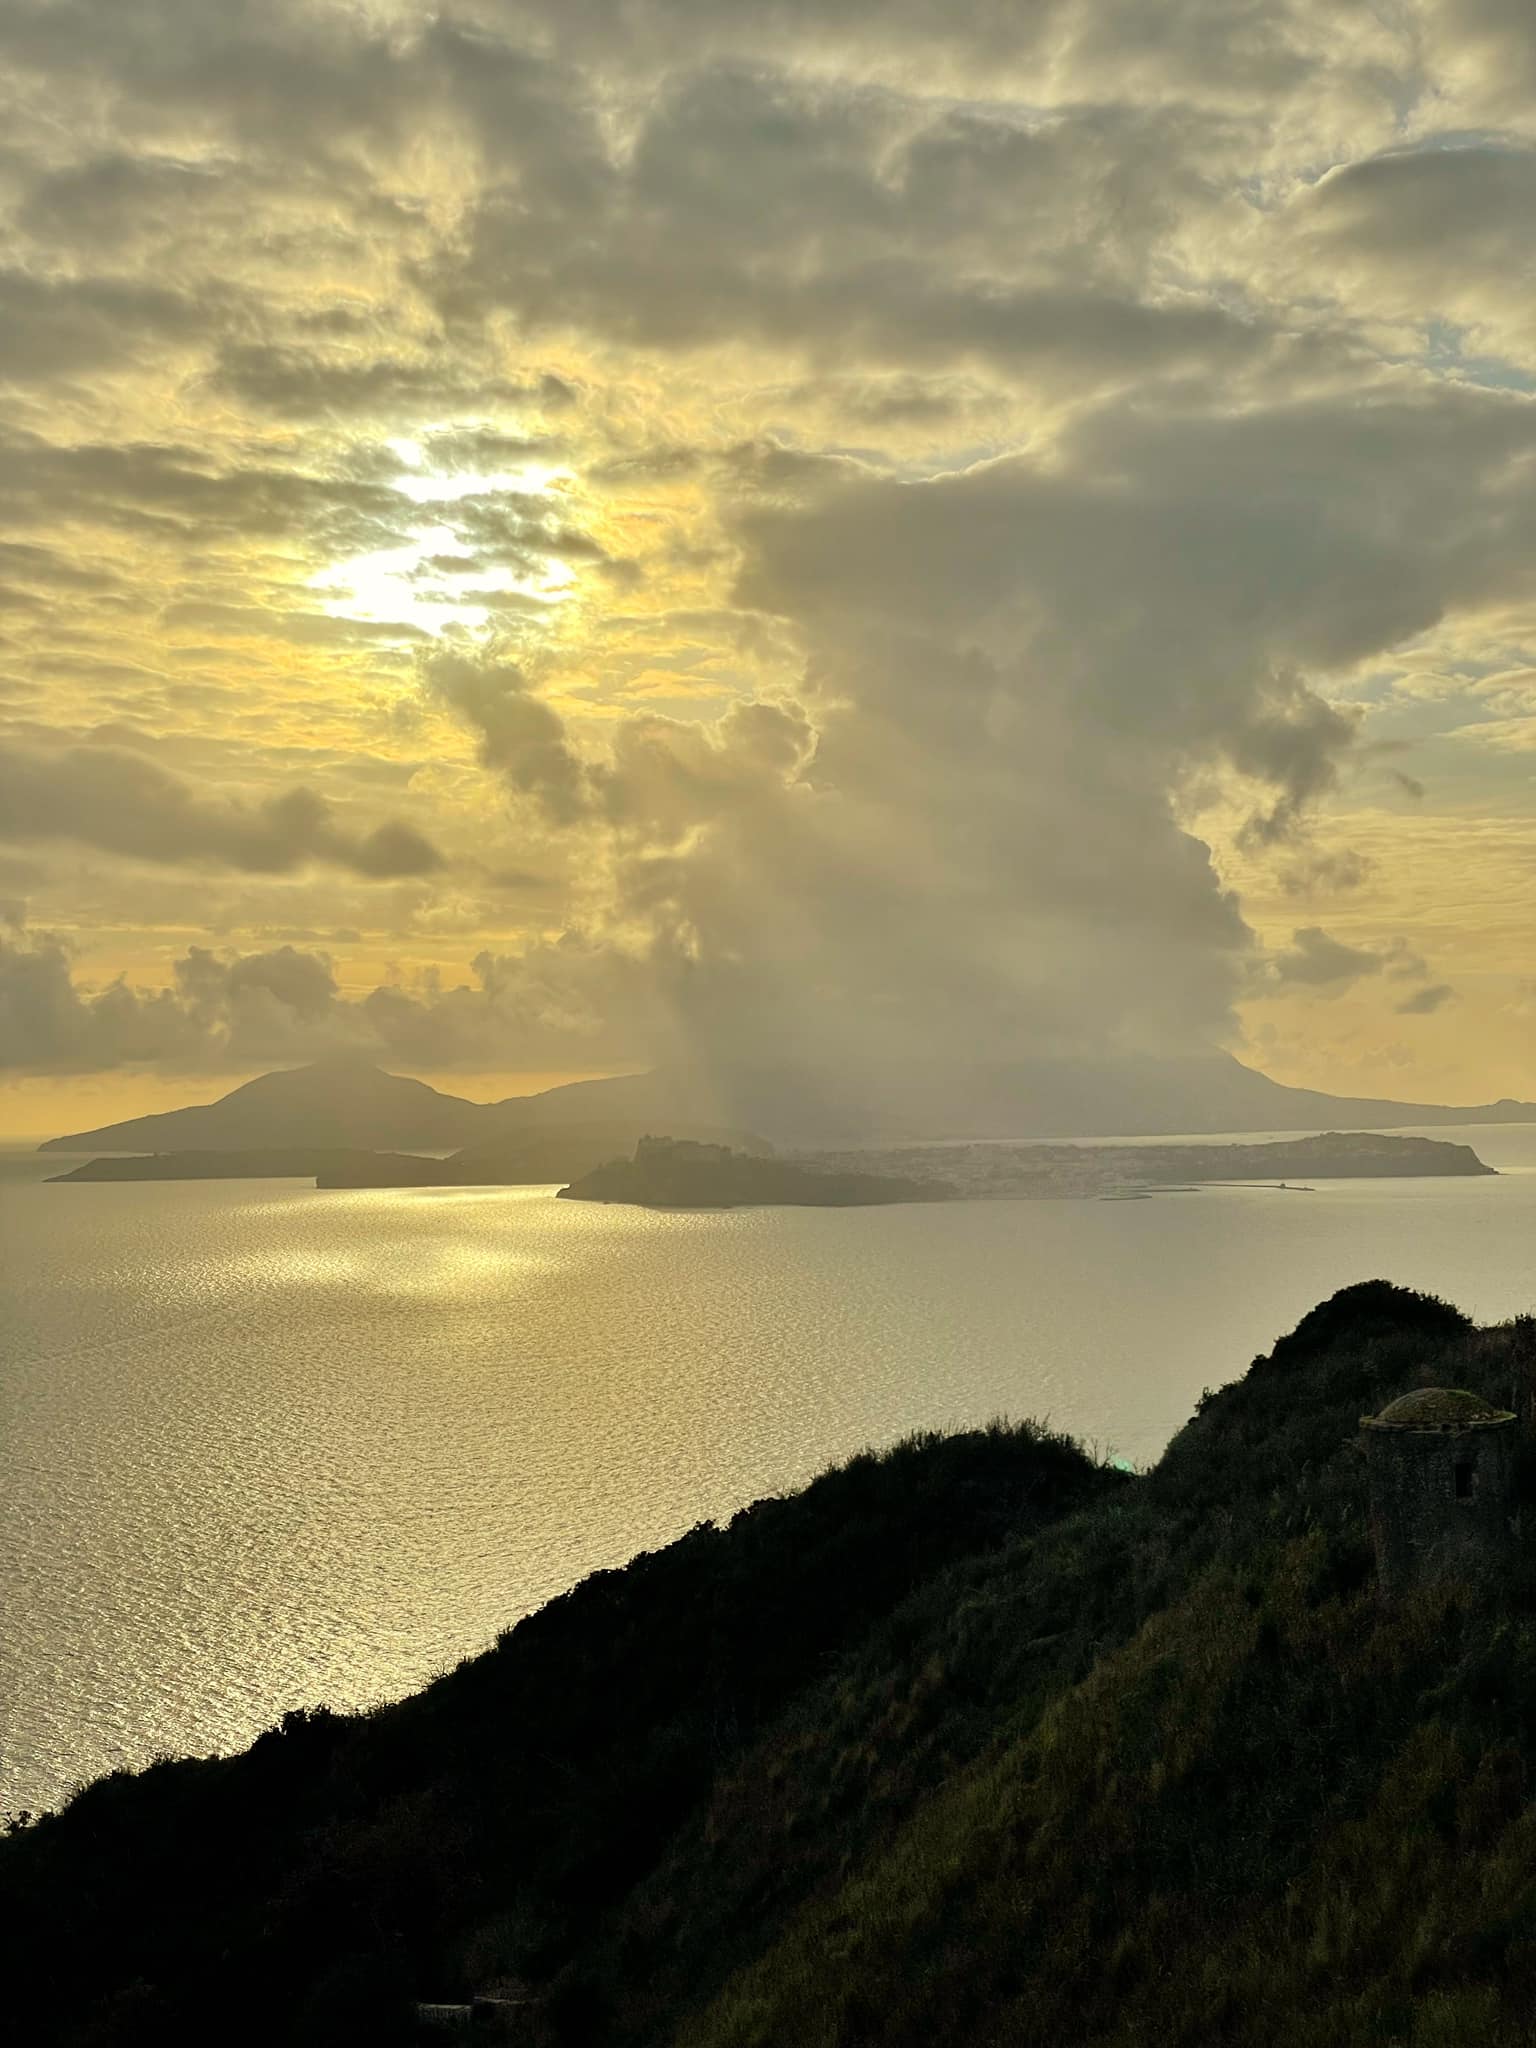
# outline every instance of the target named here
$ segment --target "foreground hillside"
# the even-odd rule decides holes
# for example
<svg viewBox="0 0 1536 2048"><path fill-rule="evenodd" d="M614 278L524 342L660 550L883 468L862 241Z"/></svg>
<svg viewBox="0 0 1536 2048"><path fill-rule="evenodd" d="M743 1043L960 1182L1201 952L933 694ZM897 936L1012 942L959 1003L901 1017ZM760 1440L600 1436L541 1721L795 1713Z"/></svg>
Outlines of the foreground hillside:
<svg viewBox="0 0 1536 2048"><path fill-rule="evenodd" d="M515 2037L535 2044L921 2044L1526 2043L1536 2031L1536 1570L1380 1610L1372 1579L1356 1418L1414 1383L1451 1382L1507 1402L1532 1322L1478 1332L1448 1305L1374 1283L1339 1294L1202 1408L1146 1477L1100 1468L1066 1440L1025 1427L910 1442L582 1585L414 1699L364 1717L292 1716L241 1756L109 1779L0 1846L0 1914L10 2014L26 2042L402 2042L415 2038L411 2001L492 1991L524 1997Z"/></svg>

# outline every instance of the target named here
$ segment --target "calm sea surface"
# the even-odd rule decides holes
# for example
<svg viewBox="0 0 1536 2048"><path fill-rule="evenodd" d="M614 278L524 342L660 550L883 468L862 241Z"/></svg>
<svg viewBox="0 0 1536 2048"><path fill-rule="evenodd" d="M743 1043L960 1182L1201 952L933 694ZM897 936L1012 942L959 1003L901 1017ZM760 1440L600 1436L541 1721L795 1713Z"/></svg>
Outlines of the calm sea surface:
<svg viewBox="0 0 1536 2048"><path fill-rule="evenodd" d="M1134 1462L1153 1461L1206 1386L1224 1383L1338 1285L1378 1275L1442 1293L1484 1320L1536 1309L1536 1126L1431 1132L1474 1144L1501 1178L1326 1184L1309 1193L1234 1187L1146 1199L676 1215L562 1202L545 1190L318 1191L289 1182L44 1187L34 1176L69 1162L12 1161L0 1197L0 1809L52 1806L78 1782L155 1755L234 1749L295 1704L360 1704L409 1691L581 1576L909 1430L1034 1415Z"/></svg>

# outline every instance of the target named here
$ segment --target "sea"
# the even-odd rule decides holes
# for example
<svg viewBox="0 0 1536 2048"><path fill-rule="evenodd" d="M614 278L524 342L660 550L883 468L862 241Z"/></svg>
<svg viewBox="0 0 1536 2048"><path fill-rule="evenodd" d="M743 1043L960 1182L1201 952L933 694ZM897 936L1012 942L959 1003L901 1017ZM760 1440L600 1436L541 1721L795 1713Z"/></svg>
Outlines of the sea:
<svg viewBox="0 0 1536 2048"><path fill-rule="evenodd" d="M1138 1200L1048 1200L858 1209L669 1213L559 1201L551 1188L319 1191L296 1181L45 1185L70 1159L0 1153L0 1814L55 1808L85 1781L161 1757L235 1751L293 1706L360 1707L411 1692L583 1577L904 1434L1032 1417L1140 1470L1154 1462L1207 1387L1224 1385L1337 1287L1377 1276L1443 1295L1483 1321L1536 1310L1536 1125L1439 1128L1424 1134L1472 1144L1499 1177L1210 1187Z"/></svg>

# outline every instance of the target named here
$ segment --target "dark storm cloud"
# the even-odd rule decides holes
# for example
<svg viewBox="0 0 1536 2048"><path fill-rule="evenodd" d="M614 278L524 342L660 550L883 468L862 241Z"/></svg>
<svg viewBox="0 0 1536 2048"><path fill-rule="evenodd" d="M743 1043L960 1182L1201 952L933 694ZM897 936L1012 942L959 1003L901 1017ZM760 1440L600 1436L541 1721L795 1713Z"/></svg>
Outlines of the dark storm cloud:
<svg viewBox="0 0 1536 2048"><path fill-rule="evenodd" d="M200 793L141 754L99 744L49 753L0 746L0 835L19 842L64 838L133 858L168 864L212 864L251 873L283 874L315 861L378 880L429 874L442 865L441 855L422 835L403 823L390 820L364 835L350 832L336 822L329 804L303 788L253 807Z"/></svg>

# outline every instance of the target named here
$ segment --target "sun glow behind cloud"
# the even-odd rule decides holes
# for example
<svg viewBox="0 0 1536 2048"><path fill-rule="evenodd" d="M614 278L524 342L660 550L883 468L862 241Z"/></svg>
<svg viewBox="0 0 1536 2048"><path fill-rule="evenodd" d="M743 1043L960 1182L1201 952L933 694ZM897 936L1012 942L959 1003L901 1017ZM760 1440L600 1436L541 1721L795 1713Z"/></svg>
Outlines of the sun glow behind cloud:
<svg viewBox="0 0 1536 2048"><path fill-rule="evenodd" d="M390 487L423 511L402 544L357 554L317 570L308 580L327 616L384 626L397 625L436 637L452 629L487 631L501 608L521 599L536 605L558 605L571 596L578 582L575 569L555 552L536 551L537 566L526 570L482 559L451 508L473 501L477 506L494 505L498 496L523 505L530 498L549 498L552 514L571 472L553 464L529 462L491 472L445 471L431 465L431 434L451 431L446 426L432 430L424 441L392 436L386 444L402 464Z"/></svg>

